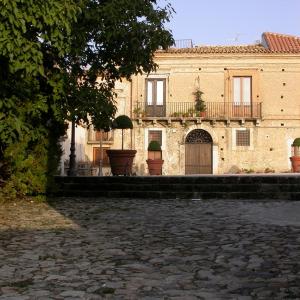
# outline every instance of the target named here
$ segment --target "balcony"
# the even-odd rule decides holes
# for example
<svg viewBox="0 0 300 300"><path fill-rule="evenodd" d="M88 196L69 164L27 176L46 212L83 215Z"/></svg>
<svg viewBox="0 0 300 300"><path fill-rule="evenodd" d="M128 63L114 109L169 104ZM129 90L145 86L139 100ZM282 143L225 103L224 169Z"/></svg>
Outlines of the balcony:
<svg viewBox="0 0 300 300"><path fill-rule="evenodd" d="M161 119L168 118L174 119L191 118L200 118L208 120L235 120L246 119L250 120L254 119L261 119L261 103L255 102L248 105L247 104L228 102L205 102L206 107L206 111L202 113L195 110L195 102L167 102L166 105L148 105L144 102L138 102L135 107L134 112L134 117L140 119L150 119L157 118Z"/></svg>
<svg viewBox="0 0 300 300"><path fill-rule="evenodd" d="M96 131L91 128L90 128L88 132L88 143L91 144L99 144L100 142L101 134L102 136L102 142L106 144L112 144L114 139L113 135L113 131L108 132L104 132Z"/></svg>

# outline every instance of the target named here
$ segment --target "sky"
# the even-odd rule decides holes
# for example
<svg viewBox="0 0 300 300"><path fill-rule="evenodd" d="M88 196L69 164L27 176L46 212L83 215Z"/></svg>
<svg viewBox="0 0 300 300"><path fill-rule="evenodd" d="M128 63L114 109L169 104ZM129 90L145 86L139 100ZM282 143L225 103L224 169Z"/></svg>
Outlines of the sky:
<svg viewBox="0 0 300 300"><path fill-rule="evenodd" d="M170 22L166 24L167 28L172 30L173 36L175 40L186 39L192 39L194 45L234 45L253 44L260 40L263 32L271 32L295 35L300 37L300 0L160 0L161 5L170 2L175 11Z"/></svg>

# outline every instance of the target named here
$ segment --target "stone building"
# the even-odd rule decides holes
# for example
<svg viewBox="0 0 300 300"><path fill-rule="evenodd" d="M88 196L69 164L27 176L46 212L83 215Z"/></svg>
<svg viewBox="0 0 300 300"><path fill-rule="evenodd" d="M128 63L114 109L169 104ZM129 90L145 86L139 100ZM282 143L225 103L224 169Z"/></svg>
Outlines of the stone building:
<svg viewBox="0 0 300 300"><path fill-rule="evenodd" d="M167 51L157 51L155 57L158 67L156 72L134 76L130 82L124 81L117 85L119 114L128 114L134 120L134 129L126 135L127 147L137 150L133 171L138 175L148 174L146 160L148 155L147 148L150 141L155 139L161 143L164 162L163 175L205 174L217 174L245 172L290 172L291 145L294 139L300 136L300 38L282 34L264 33L260 44L244 46L201 46L189 48L172 48ZM97 133L91 130L86 133L87 141L85 149L88 159L97 163L98 151ZM120 133L114 132L104 137L104 148L120 148ZM195 91L201 91L206 110L200 112L196 105L195 98ZM109 162L105 159L105 165Z"/></svg>

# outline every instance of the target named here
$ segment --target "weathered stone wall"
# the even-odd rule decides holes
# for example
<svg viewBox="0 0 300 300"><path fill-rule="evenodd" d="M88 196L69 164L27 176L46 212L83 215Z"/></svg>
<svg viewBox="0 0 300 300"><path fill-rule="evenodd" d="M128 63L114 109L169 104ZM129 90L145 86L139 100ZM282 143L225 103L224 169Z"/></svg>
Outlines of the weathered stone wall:
<svg viewBox="0 0 300 300"><path fill-rule="evenodd" d="M209 132L213 137L217 137L213 143L213 169L215 174L234 173L240 172L243 168L245 171L264 172L273 170L277 172L289 172L291 168L289 158L291 155L291 149L290 145L296 136L300 136L300 128L273 128L251 127L252 147L238 147L234 148L232 144L233 127L222 126L216 126L207 130L208 125L201 124L201 125L182 126L179 122L174 122L171 126L164 128L168 146L162 152L164 161L163 170L163 174L168 175L180 175L185 174L185 149L184 138L191 129L203 129ZM138 126L134 128L135 136L135 148L137 151L137 155L135 159L135 172L140 175L147 174L147 168L146 161L148 152L145 148L144 134L145 135L146 126Z"/></svg>
<svg viewBox="0 0 300 300"><path fill-rule="evenodd" d="M300 55L288 54L284 55L274 54L209 54L205 55L193 54L173 54L163 53L156 56L156 61L159 65L157 72L148 76L154 78L166 78L166 102L194 102L193 92L199 87L204 93L203 97L206 102L219 102L230 101L230 71L242 72L248 70L254 78L252 100L262 102L262 118L258 120L202 120L202 122L190 121L150 119L135 119L133 110L137 102L145 102L146 96L145 80L148 75L139 75L132 78L132 82L125 81L117 85L118 102L119 114L126 114L134 119L134 131L127 130L125 134L125 142L126 148L132 148L137 150L134 166L134 172L139 175L148 174L146 161L148 142L147 138L149 129L162 129L163 141L162 150L164 162L163 169L163 174L170 175L185 174L185 138L192 129L203 129L211 134L213 141L213 174L235 173L244 169L249 171L262 172L273 170L277 172L289 172L291 168L289 158L291 154L291 142L300 135ZM234 143L235 129L249 128L251 143L250 147L236 147ZM114 135L114 142L110 147L116 149L121 147L121 131L117 130ZM92 160L92 145L87 145L86 150L87 156Z"/></svg>
<svg viewBox="0 0 300 300"><path fill-rule="evenodd" d="M136 148L138 152L136 159L136 172L143 174L147 168L145 168L147 155L145 144L145 128L164 128L168 146L163 151L164 164L163 169L164 174L172 175L179 174L184 174L185 147L184 140L188 132L192 129L201 128L207 130L213 136L213 168L215 174L232 173L245 169L249 171L264 172L270 170L278 172L289 172L290 168L291 142L300 135L300 55L252 55L218 56L208 55L204 57L197 57L197 55L174 55L162 54L156 58L159 64L158 75L166 78L167 85L166 90L166 102L176 101L193 102L193 93L198 86L204 93L203 98L207 101L218 102L229 101L226 89L226 79L227 70L254 70L257 75L256 90L257 94L252 96L253 101L262 102L262 119L257 122L253 121L249 122L231 121L229 123L216 121L214 124L204 121L200 124L175 122L159 124L145 121L141 124L136 123L134 136ZM233 143L234 128L251 128L251 147L234 147ZM145 81L146 75L133 79L133 104L137 101L145 101ZM157 74L149 74L154 78Z"/></svg>

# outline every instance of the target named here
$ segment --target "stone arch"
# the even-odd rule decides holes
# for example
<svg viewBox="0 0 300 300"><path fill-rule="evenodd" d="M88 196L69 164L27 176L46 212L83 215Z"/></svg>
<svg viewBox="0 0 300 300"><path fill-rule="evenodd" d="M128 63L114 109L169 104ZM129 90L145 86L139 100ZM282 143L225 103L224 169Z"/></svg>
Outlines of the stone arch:
<svg viewBox="0 0 300 300"><path fill-rule="evenodd" d="M211 136L206 130L202 129L195 129L191 131L188 134L185 139L185 144L206 144L213 143L212 137Z"/></svg>
<svg viewBox="0 0 300 300"><path fill-rule="evenodd" d="M185 136L183 138L183 144L185 144L186 138L190 132L191 132L196 129L203 129L203 130L208 132L210 135L211 136L213 145L218 145L219 142L217 134L215 132L212 127L202 124L200 125L194 125L190 126L186 132L185 131Z"/></svg>

